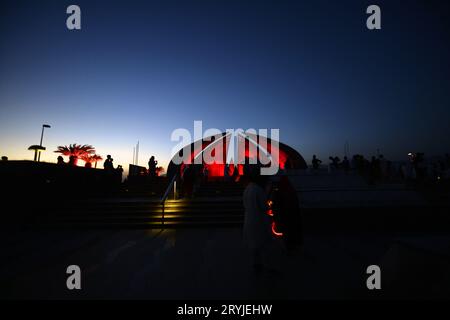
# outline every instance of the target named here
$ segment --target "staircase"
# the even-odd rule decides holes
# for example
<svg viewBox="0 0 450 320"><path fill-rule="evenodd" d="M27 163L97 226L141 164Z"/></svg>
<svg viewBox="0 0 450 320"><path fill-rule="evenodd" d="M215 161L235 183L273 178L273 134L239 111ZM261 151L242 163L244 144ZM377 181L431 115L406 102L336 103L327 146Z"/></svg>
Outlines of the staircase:
<svg viewBox="0 0 450 320"><path fill-rule="evenodd" d="M244 212L242 201L243 186L230 182L221 182L217 181L204 184L196 191L193 199L165 200L163 215L163 207L159 199L120 197L122 198L95 199L59 204L41 211L46 213L39 215L35 222L38 226L49 227L63 227L74 228L78 227L91 228L166 228L215 226L226 227L240 226L243 222Z"/></svg>
<svg viewBox="0 0 450 320"><path fill-rule="evenodd" d="M162 206L159 201L138 200L108 201L91 201L72 203L66 208L51 208L47 214L39 216L36 222L37 226L52 227L65 227L122 228L158 228L191 227L211 226L232 227L241 225L243 221L243 210L241 198L234 198L221 199L197 199L167 200L164 206L164 218L163 215Z"/></svg>

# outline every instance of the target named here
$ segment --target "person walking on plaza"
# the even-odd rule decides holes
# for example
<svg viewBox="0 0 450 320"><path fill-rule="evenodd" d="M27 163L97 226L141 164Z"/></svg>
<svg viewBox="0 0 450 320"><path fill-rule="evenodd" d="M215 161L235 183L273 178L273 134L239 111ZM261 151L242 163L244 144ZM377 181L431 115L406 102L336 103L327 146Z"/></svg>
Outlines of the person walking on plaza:
<svg viewBox="0 0 450 320"><path fill-rule="evenodd" d="M267 202L267 198L264 190L262 186L258 184L259 180L257 175L253 172L249 176L249 182L244 191L243 198L243 202L245 210L245 214L243 230L243 237L244 243L250 252L254 270L259 272L268 267L267 252L269 246L272 239L271 230L271 223L270 218L266 213L268 209Z"/></svg>

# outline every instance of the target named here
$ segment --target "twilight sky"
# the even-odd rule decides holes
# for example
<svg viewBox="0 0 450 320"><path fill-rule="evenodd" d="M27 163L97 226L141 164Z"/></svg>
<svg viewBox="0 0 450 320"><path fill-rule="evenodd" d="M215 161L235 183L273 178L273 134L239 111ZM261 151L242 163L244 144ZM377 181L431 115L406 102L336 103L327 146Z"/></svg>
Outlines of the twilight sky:
<svg viewBox="0 0 450 320"><path fill-rule="evenodd" d="M349 142L351 153L375 154L378 148L388 159L401 160L410 151L422 151L429 155L450 152L450 41L450 5L446 0L400 1L258 1L254 0L114 1L35 1L5 0L0 3L0 154L13 159L32 159L33 154L27 146L39 143L41 126L44 122L53 126L45 133L43 161L55 162L55 146L73 143L93 144L100 155L112 154L116 164L126 165L132 161L133 147L140 140L140 164L145 165L150 155L155 155L161 164L167 164L174 142L170 142L170 133L177 128L193 129L193 120L203 120L203 128L279 128L281 141L294 147L309 161L314 152L325 161L331 153L343 157L345 141ZM382 31L369 31L366 27L366 7L377 3L382 9ZM80 5L82 13L82 31L69 31L66 27L66 7L71 4Z"/></svg>

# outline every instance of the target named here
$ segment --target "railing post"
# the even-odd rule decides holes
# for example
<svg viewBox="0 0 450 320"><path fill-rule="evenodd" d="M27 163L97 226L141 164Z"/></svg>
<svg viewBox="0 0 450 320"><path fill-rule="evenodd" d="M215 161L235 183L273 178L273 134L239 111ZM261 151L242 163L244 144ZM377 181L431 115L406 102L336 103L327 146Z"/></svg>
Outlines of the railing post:
<svg viewBox="0 0 450 320"><path fill-rule="evenodd" d="M176 200L176 180L178 176L178 173L174 175L165 192L160 202L160 203L162 206L162 226L164 226L165 214L165 202L169 196L170 195L170 191L172 187L172 183L174 187L174 200Z"/></svg>
<svg viewBox="0 0 450 320"><path fill-rule="evenodd" d="M165 210L165 202L163 202L162 209L162 226L164 226L164 222Z"/></svg>
<svg viewBox="0 0 450 320"><path fill-rule="evenodd" d="M174 184L174 200L176 200L177 187L177 183L175 179Z"/></svg>

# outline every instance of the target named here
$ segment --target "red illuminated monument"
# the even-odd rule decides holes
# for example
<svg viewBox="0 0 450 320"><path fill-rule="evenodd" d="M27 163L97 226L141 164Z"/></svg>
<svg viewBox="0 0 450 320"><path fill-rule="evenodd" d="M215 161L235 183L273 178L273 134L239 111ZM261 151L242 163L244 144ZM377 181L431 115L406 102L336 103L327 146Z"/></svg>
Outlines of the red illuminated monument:
<svg viewBox="0 0 450 320"><path fill-rule="evenodd" d="M307 165L303 157L295 150L287 145L280 142L273 143L271 139L257 134L245 134L238 137L225 133L226 132L197 141L186 146L179 151L170 162L168 168L168 175L171 176L182 171L186 163L200 165L207 170L209 179L216 179L225 176L226 170L228 170L228 176L238 175L243 176L245 163L260 163L267 164L268 158L274 159L281 170L288 169L306 169ZM207 153L219 161L210 163L205 161L204 157ZM187 160L180 163L174 160L177 157L182 157ZM277 153L277 160L270 156ZM244 159L245 161L239 161L239 159ZM237 174L233 171L238 170Z"/></svg>

